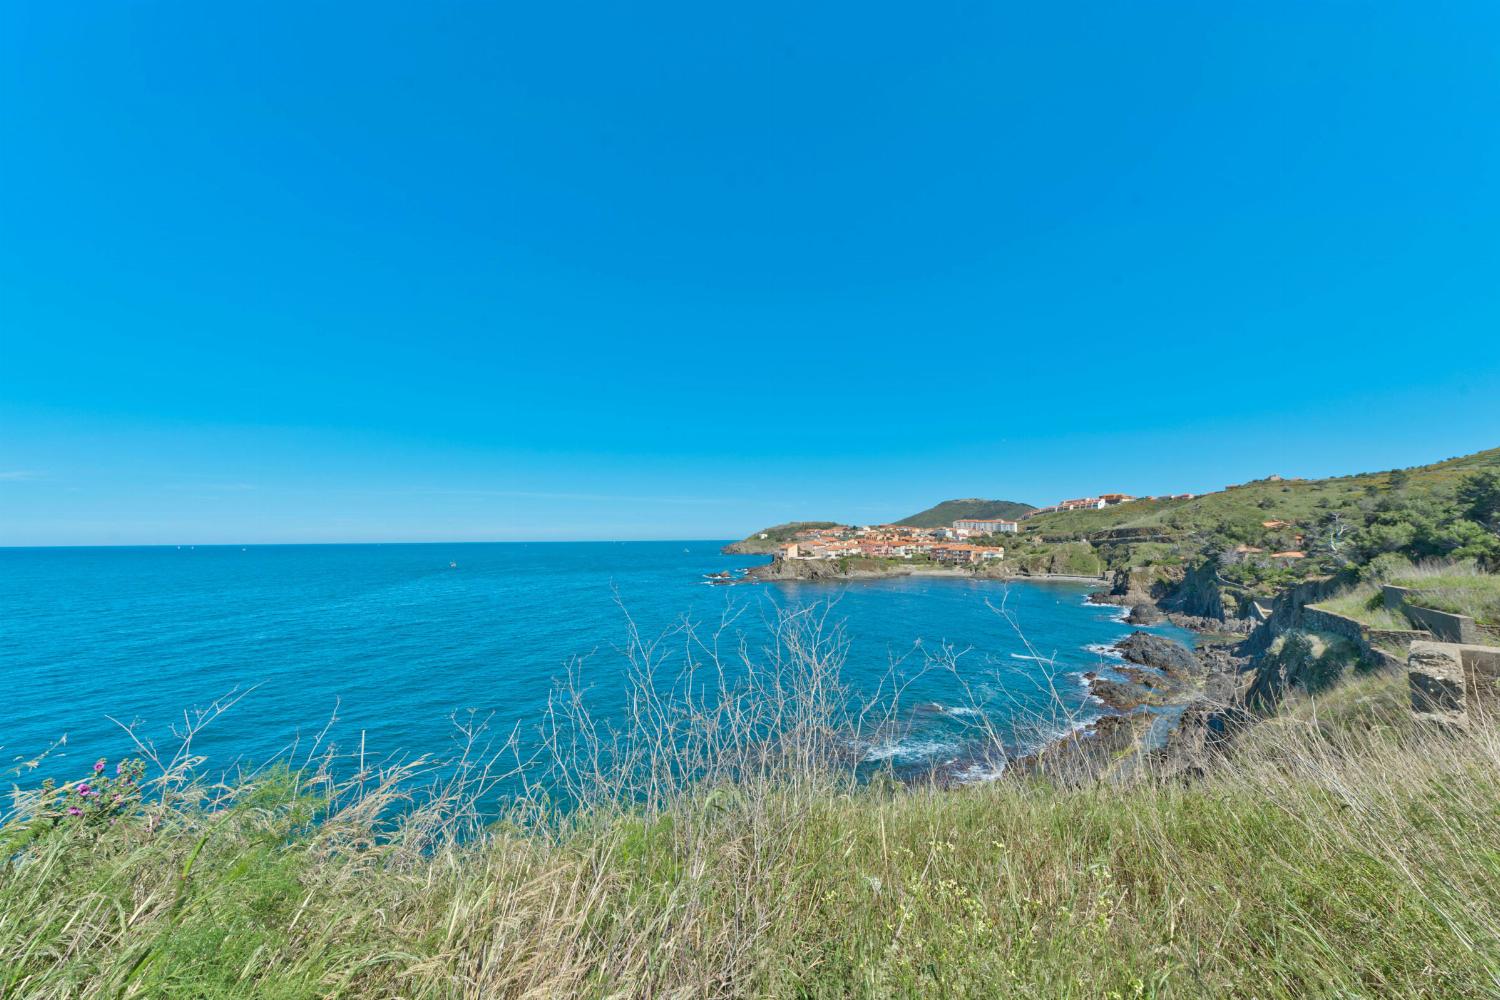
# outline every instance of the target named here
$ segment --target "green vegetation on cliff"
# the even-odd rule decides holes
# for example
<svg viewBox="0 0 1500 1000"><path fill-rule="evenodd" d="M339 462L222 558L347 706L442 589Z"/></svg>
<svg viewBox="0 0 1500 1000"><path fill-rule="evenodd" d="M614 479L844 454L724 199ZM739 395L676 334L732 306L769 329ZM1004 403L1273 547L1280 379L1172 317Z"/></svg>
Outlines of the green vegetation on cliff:
<svg viewBox="0 0 1500 1000"><path fill-rule="evenodd" d="M1409 572L1394 576L1391 583L1414 590L1411 601L1420 606L1470 617L1482 623L1500 624L1500 575L1481 573L1473 563L1460 563L1455 565L1432 565L1412 568Z"/></svg>
<svg viewBox="0 0 1500 1000"><path fill-rule="evenodd" d="M1333 596L1318 601L1314 607L1349 618L1371 628L1392 631L1412 630L1413 626L1403 615L1390 610L1386 607L1379 585L1372 583L1362 583L1346 589Z"/></svg>
<svg viewBox="0 0 1500 1000"><path fill-rule="evenodd" d="M1469 481L1500 469L1500 448L1415 468L1322 479L1262 479L1184 500L1140 500L1103 509L1039 514L1025 521L1026 529L1045 535L1115 535L1122 538L1179 538L1187 534L1212 535L1249 544L1293 543L1298 533L1325 544L1341 527L1347 534L1352 517L1376 511L1380 498L1394 497L1403 508L1444 499L1457 507L1459 490ZM1287 528L1266 528L1266 521L1289 521ZM1471 501L1472 507L1486 504L1489 496L1482 493Z"/></svg>
<svg viewBox="0 0 1500 1000"><path fill-rule="evenodd" d="M1005 535L981 539L981 543L1005 546L1006 556L1004 563L1007 569L1030 574L1048 574L1082 576L1098 576L1105 571L1105 564L1098 551L1086 541L1079 541L1043 544L1024 537Z"/></svg>
<svg viewBox="0 0 1500 1000"><path fill-rule="evenodd" d="M947 526L960 519L1000 519L1017 520L1035 509L1032 505L1011 501L970 498L945 501L894 523L909 527L930 528Z"/></svg>
<svg viewBox="0 0 1500 1000"><path fill-rule="evenodd" d="M1132 572L1151 566L1171 590L1171 578L1186 579L1194 566L1201 568L1193 582L1197 614L1244 614L1246 600L1269 596L1304 579L1348 571L1357 575L1360 568L1386 555L1411 560L1476 560L1491 564L1500 559L1500 448L1409 469L1316 480L1267 478L1190 499L1136 501L1104 509L1040 514L1023 521L1022 545L1039 546L1091 542L1109 569Z"/></svg>

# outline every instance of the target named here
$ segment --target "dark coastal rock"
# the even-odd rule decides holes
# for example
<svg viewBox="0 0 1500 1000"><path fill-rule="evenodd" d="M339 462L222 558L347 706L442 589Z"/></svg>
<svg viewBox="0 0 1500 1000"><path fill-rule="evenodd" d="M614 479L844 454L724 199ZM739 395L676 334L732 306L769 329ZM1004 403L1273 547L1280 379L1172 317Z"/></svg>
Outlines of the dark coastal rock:
<svg viewBox="0 0 1500 1000"><path fill-rule="evenodd" d="M1253 720L1245 705L1243 687L1251 677L1248 658L1235 655L1235 647L1226 642L1207 641L1195 653L1175 641L1137 631L1116 645L1128 663L1081 675L1092 692L1112 712L1076 733L1060 737L1036 753L1013 763L1016 771L1070 784L1105 779L1114 781L1153 780L1160 778L1191 779L1202 774L1223 757L1234 737ZM1161 733L1162 721L1171 720L1170 730Z"/></svg>
<svg viewBox="0 0 1500 1000"><path fill-rule="evenodd" d="M1255 619L1245 618L1229 618L1221 619L1190 615L1177 612L1170 612L1165 615L1166 619L1177 626L1194 632L1212 634L1247 635L1259 624Z"/></svg>
<svg viewBox="0 0 1500 1000"><path fill-rule="evenodd" d="M1202 776L1213 762L1219 758L1228 741L1226 718L1221 710L1203 703L1196 703L1186 708L1174 729L1168 736L1166 745L1158 756L1158 774L1194 778Z"/></svg>
<svg viewBox="0 0 1500 1000"><path fill-rule="evenodd" d="M1012 761L1008 768L1012 773L1042 777L1059 784L1087 784L1098 780L1118 757L1134 745L1147 717L1142 715L1107 715L1091 723L1083 729L1059 738L1036 752Z"/></svg>
<svg viewBox="0 0 1500 1000"><path fill-rule="evenodd" d="M1148 626L1156 624L1162 620L1163 616L1161 612L1154 604L1146 603L1138 603L1133 606L1125 619L1128 624L1143 626Z"/></svg>
<svg viewBox="0 0 1500 1000"><path fill-rule="evenodd" d="M1089 684L1090 693L1110 708L1120 711L1128 711L1143 706L1161 706L1178 702L1188 695L1190 687L1182 681L1151 668L1125 666L1116 669L1124 680L1085 674Z"/></svg>
<svg viewBox="0 0 1500 1000"><path fill-rule="evenodd" d="M1270 714L1289 691L1296 689L1315 694L1334 685L1364 661L1364 652L1359 644L1343 636L1301 631L1291 631L1278 638L1263 655L1257 657L1245 695L1245 703L1258 712Z"/></svg>
<svg viewBox="0 0 1500 1000"><path fill-rule="evenodd" d="M1179 680L1152 668L1121 666L1117 671L1133 683L1137 684L1151 691L1159 692L1180 690L1183 686Z"/></svg>
<svg viewBox="0 0 1500 1000"><path fill-rule="evenodd" d="M1226 618L1223 596L1219 575L1220 566L1216 558L1205 558L1198 563L1189 567L1172 590L1170 598L1162 602L1163 606L1188 615L1219 620Z"/></svg>
<svg viewBox="0 0 1500 1000"><path fill-rule="evenodd" d="M877 575L848 571L835 560L787 560L778 556L769 564L752 568L747 575L747 581L801 580L806 581L833 581L861 575ZM903 571L892 569L878 575L898 575Z"/></svg>
<svg viewBox="0 0 1500 1000"><path fill-rule="evenodd" d="M1090 693L1110 708L1120 711L1128 711L1146 704L1150 693L1139 685L1103 678L1096 678L1090 682Z"/></svg>
<svg viewBox="0 0 1500 1000"><path fill-rule="evenodd" d="M1187 677L1199 675L1206 671L1191 651L1176 641L1141 631L1137 631L1115 643L1115 648L1128 662L1156 668L1170 676Z"/></svg>

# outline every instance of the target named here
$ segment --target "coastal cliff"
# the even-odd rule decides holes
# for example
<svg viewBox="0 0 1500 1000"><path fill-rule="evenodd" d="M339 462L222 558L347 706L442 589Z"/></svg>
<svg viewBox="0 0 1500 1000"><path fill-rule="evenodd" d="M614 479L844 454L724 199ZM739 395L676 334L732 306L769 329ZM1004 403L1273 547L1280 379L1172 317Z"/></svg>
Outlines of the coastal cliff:
<svg viewBox="0 0 1500 1000"><path fill-rule="evenodd" d="M749 568L743 576L723 581L748 583L786 581L832 582L914 576L998 580L1062 580L1092 583L1102 582L1100 577L1065 573L1031 572L1023 568L1001 561L971 566L951 566L934 563L860 557L849 557L837 559L786 559L778 555L768 564Z"/></svg>

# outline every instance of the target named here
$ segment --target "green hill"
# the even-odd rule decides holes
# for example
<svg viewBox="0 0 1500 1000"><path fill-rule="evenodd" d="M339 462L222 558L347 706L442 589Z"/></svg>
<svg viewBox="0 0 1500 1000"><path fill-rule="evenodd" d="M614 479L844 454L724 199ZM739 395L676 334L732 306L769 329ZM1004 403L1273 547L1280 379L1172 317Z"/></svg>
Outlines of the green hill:
<svg viewBox="0 0 1500 1000"><path fill-rule="evenodd" d="M798 521L778 525L763 529L740 541L732 543L724 547L723 552L727 554L761 554L775 552L781 544L790 540L800 531L836 527L839 523L830 521Z"/></svg>
<svg viewBox="0 0 1500 1000"><path fill-rule="evenodd" d="M1247 599L1271 596L1301 581L1346 572L1357 573L1381 555L1418 562L1431 559L1478 559L1490 566L1500 561L1500 542L1494 513L1477 510L1460 496L1460 485L1500 473L1500 448L1427 465L1324 479L1288 479L1271 476L1188 499L1139 500L1104 509L1037 514L1023 521L1019 536L1006 536L1007 559L1018 566L1047 565L1060 548L1088 545L1106 570L1117 572L1114 593L1139 595L1185 613L1215 617L1244 615Z"/></svg>
<svg viewBox="0 0 1500 1000"><path fill-rule="evenodd" d="M1032 505L1012 501L971 498L944 501L935 506L896 522L900 525L923 528L946 526L959 519L992 519L999 518L1016 520L1035 509Z"/></svg>
<svg viewBox="0 0 1500 1000"><path fill-rule="evenodd" d="M1397 493L1406 501L1451 494L1466 474L1487 469L1500 469L1500 448L1422 466L1324 479L1260 479L1185 500L1142 500L1107 508L1040 514L1025 521L1026 530L1048 536L1068 535L1101 538L1113 534L1188 536L1212 533L1259 543L1266 533L1263 522L1281 520L1303 530L1315 528L1337 510L1355 514L1373 498Z"/></svg>

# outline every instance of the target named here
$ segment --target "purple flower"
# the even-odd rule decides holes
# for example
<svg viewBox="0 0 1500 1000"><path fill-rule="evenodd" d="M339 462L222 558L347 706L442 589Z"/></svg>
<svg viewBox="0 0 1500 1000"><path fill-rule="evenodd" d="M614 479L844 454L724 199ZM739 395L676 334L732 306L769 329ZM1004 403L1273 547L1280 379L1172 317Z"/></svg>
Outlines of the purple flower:
<svg viewBox="0 0 1500 1000"><path fill-rule="evenodd" d="M91 787L87 784L79 784L77 787L77 791L80 796L86 797L92 793Z"/></svg>
<svg viewBox="0 0 1500 1000"><path fill-rule="evenodd" d="M75 806L70 806L67 810L68 814L72 816L82 816L82 810Z"/></svg>
<svg viewBox="0 0 1500 1000"><path fill-rule="evenodd" d="M94 773L102 773L105 767L105 760L99 759L94 766Z"/></svg>

